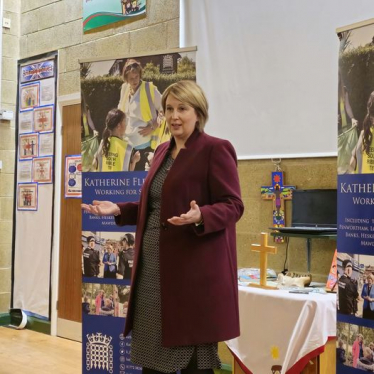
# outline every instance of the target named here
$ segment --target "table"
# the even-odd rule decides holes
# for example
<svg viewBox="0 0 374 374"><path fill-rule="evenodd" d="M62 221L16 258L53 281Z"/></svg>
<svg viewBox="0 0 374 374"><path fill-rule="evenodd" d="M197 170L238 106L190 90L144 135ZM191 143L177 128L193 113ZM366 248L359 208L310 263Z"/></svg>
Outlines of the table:
<svg viewBox="0 0 374 374"><path fill-rule="evenodd" d="M267 290L249 287L239 286L239 307L241 336L226 342L228 347L245 372L255 374L267 374L272 373L272 367L281 366L282 370L275 373L300 374L309 361L323 352L325 344L336 336L336 294L295 294L282 290Z"/></svg>

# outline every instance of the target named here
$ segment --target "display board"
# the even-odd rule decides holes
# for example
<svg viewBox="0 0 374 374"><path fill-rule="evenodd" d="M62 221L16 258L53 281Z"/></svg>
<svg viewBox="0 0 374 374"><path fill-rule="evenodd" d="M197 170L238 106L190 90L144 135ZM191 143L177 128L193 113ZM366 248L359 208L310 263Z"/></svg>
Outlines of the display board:
<svg viewBox="0 0 374 374"><path fill-rule="evenodd" d="M54 53L20 61L18 65L18 96L16 129L17 137L15 192L14 247L13 308L19 308L30 314L49 319L50 301L50 275L51 263L54 180L54 164L55 114L57 71L57 54Z"/></svg>
<svg viewBox="0 0 374 374"><path fill-rule="evenodd" d="M372 0L313 0L264 0L238 0L232 3L222 0L181 0L180 33L180 47L197 46L198 82L206 92L210 105L210 118L206 128L207 133L230 140L236 149L239 159L249 159L287 157L335 156L337 152L335 127L336 116L338 73L336 63L339 50L335 28L370 18L374 14ZM370 35L363 43L371 42Z"/></svg>
<svg viewBox="0 0 374 374"><path fill-rule="evenodd" d="M374 112L374 20L338 30L340 44L338 86L338 142L339 146L338 163L338 222L337 263L338 285L337 314L337 374L356 373L374 370L373 356L374 342L374 254L374 221L373 216L374 194L374 153L373 136Z"/></svg>
<svg viewBox="0 0 374 374"><path fill-rule="evenodd" d="M101 61L81 62L82 126L81 130L82 148L82 202L88 204L95 200L108 200L114 202L131 202L138 201L143 183L152 162L154 150L161 143L170 138L161 106L161 95L167 86L181 79L196 80L195 51L190 49L152 55L138 56ZM135 226L116 226L113 216L100 217L84 212L82 218L82 239L77 248L81 248L83 280L82 286L83 336L82 372L92 374L105 372L123 374L140 373L142 368L130 361L131 337L123 335L131 284L131 277L134 253L135 231ZM133 79L137 82L134 87L126 82L127 77L130 83Z"/></svg>

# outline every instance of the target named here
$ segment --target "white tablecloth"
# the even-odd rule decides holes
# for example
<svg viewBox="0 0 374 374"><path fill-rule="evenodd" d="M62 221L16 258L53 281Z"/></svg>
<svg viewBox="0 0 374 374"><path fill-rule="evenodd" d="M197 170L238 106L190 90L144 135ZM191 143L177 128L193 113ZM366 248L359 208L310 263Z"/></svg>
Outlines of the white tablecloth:
<svg viewBox="0 0 374 374"><path fill-rule="evenodd" d="M300 373L300 365L321 353L329 337L336 337L336 295L311 293L307 294L295 294L280 290L266 290L250 287L239 286L239 304L241 336L226 342L229 348L247 369L246 371L255 374L270 374L272 365L282 365L282 373Z"/></svg>

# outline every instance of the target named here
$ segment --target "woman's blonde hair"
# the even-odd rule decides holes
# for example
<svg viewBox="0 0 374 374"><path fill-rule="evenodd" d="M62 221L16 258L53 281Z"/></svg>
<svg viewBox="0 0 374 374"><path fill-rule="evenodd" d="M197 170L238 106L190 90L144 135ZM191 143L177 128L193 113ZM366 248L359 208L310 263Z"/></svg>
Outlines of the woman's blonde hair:
<svg viewBox="0 0 374 374"><path fill-rule="evenodd" d="M128 59L125 64L122 71L122 77L127 83L127 77L128 73L133 72L135 72L139 74L141 80L142 76L143 70L141 65L140 62L134 59Z"/></svg>
<svg viewBox="0 0 374 374"><path fill-rule="evenodd" d="M196 128L201 132L202 132L209 117L208 112L208 103L205 95L201 87L191 80L181 80L167 87L162 96L162 106L165 113L166 111L166 101L168 96L171 95L183 103L187 104L195 109L198 118L198 122L196 124Z"/></svg>

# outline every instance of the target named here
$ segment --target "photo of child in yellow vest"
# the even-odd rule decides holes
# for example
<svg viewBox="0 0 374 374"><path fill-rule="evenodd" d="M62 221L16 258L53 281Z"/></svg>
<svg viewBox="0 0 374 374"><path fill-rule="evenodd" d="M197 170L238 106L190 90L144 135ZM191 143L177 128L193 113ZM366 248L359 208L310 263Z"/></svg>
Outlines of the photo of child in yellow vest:
<svg viewBox="0 0 374 374"><path fill-rule="evenodd" d="M119 109L113 109L108 112L105 123L105 127L100 145L93 162L93 169L97 171L113 172L114 171L133 171L137 162L140 160L140 153L137 151L133 152L133 147L130 142L124 139L126 128L126 117L124 112Z"/></svg>

